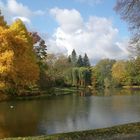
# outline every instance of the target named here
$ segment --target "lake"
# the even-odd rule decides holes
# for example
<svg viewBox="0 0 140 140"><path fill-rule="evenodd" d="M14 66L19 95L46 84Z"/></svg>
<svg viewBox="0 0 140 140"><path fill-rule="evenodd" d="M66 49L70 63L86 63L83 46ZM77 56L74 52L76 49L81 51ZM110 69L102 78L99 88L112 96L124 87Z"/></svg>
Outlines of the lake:
<svg viewBox="0 0 140 140"><path fill-rule="evenodd" d="M27 136L32 136L50 134L66 132L92 129L108 127L120 124L123 124L133 122L140 122L140 91L118 90L106 90L102 91L93 91L91 96L82 96L85 94L81 93L73 94L61 96L51 97L47 99L17 101L0 102L0 138L8 137Z"/></svg>

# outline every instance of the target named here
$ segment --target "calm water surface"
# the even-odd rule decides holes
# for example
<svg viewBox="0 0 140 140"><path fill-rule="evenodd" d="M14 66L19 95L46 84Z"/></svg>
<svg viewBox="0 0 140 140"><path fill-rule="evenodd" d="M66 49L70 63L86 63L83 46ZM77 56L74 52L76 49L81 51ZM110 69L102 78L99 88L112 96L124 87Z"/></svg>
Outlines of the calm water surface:
<svg viewBox="0 0 140 140"><path fill-rule="evenodd" d="M25 136L41 135L46 134L51 134L63 132L75 131L100 128L106 127L133 122L140 122L140 91L133 92L121 90L115 90L111 91L107 90L103 92L93 92L91 96L81 96L78 94L68 95L50 98L50 99L37 100L23 101L16 101L4 102L0 103L0 138L6 137ZM14 106L14 108L10 108L10 106Z"/></svg>

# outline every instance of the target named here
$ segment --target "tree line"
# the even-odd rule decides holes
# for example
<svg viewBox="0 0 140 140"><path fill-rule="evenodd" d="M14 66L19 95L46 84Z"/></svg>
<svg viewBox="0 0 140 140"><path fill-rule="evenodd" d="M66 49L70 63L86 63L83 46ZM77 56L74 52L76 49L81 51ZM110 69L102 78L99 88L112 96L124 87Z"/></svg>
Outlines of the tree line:
<svg viewBox="0 0 140 140"><path fill-rule="evenodd" d="M128 61L121 60L115 61L117 60L105 59L101 60L93 67L92 68L92 86L98 88L110 88L114 87L131 86L139 86L140 84L140 58L135 58L137 59L126 60Z"/></svg>
<svg viewBox="0 0 140 140"><path fill-rule="evenodd" d="M74 49L71 54L72 55L67 56L63 55L47 54L47 47L44 40L39 36L37 32L29 32L23 22L19 19L10 25L5 22L4 17L0 14L0 91L13 94L22 95L25 90L32 90L33 88L37 88L41 90L46 90L53 87L58 86L64 87L65 86L76 86L77 88L90 86L94 88L108 88L126 86L140 86L140 62L139 31L140 27L139 20L139 10L140 1L138 0L129 1L124 0L124 1L117 0L117 3L115 9L121 16L130 25L130 29L132 33L132 37L130 41L130 47L132 51L133 57L127 61L121 60L104 59L99 61L95 66L91 66L88 56L85 52L84 56L78 55Z"/></svg>

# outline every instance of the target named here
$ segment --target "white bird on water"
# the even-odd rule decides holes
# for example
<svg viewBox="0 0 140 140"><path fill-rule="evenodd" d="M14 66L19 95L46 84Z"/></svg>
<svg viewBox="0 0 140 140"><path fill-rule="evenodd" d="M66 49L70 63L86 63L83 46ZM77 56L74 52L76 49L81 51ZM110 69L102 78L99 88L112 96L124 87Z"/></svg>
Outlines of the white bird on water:
<svg viewBox="0 0 140 140"><path fill-rule="evenodd" d="M11 109L15 107L11 105L10 107Z"/></svg>

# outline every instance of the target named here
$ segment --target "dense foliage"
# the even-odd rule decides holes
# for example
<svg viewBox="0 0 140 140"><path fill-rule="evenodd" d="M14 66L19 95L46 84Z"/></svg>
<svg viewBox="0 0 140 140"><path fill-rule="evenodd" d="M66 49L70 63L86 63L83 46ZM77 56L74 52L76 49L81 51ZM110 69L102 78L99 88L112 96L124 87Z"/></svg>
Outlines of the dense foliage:
<svg viewBox="0 0 140 140"><path fill-rule="evenodd" d="M73 50L70 56L66 57L68 56L60 55L48 54L47 59L47 65L48 67L46 71L48 76L50 79L49 83L53 83L50 85L55 86L74 86L78 87L80 86L84 87L91 84L91 71L89 66L89 64L90 66L88 57L86 54L86 59L85 59L87 63L84 66L84 61L81 55L80 54L78 59L77 56L77 55L75 50Z"/></svg>
<svg viewBox="0 0 140 140"><path fill-rule="evenodd" d="M128 61L118 60L118 61L107 59L100 60L93 68L92 66L92 83L93 87L101 88L102 87L111 88L109 87L127 86L139 86L140 84L140 58L135 58L137 59L127 60Z"/></svg>
<svg viewBox="0 0 140 140"><path fill-rule="evenodd" d="M37 63L35 54L33 50L33 43L32 39L28 33L28 32L25 26L22 22L21 20L16 20L12 25L8 26L4 24L1 24L0 29L0 40L1 44L0 49L0 88L3 89L14 92L16 92L20 95L20 91L30 86L31 86L35 85L39 75L39 69ZM1 21L1 23L5 23L4 21ZM4 19L2 18L0 18L2 20Z"/></svg>

